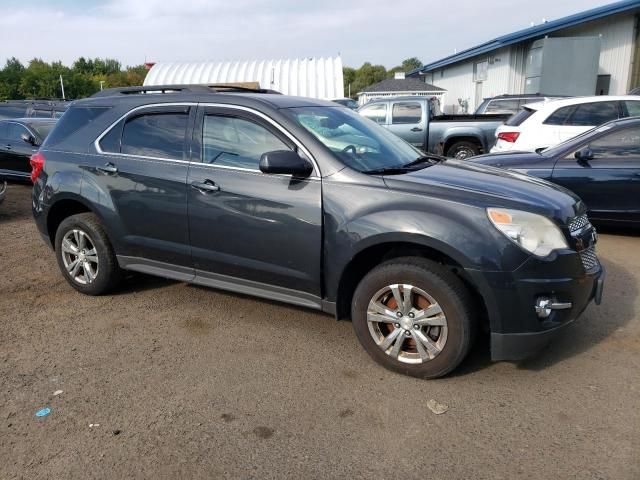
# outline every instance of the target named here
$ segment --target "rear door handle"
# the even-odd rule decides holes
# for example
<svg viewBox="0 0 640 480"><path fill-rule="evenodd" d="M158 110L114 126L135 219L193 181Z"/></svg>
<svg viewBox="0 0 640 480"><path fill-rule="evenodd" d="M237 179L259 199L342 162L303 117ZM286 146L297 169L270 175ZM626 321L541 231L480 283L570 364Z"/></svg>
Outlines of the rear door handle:
<svg viewBox="0 0 640 480"><path fill-rule="evenodd" d="M203 194L206 194L214 192L220 191L220 187L210 180L208 179L203 182L192 182L191 187L199 191Z"/></svg>
<svg viewBox="0 0 640 480"><path fill-rule="evenodd" d="M102 166L100 166L96 167L96 169L104 173L110 174L114 174L118 172L118 168L112 163L109 162Z"/></svg>
<svg viewBox="0 0 640 480"><path fill-rule="evenodd" d="M413 132L420 132L424 129L417 127L415 127L410 130Z"/></svg>

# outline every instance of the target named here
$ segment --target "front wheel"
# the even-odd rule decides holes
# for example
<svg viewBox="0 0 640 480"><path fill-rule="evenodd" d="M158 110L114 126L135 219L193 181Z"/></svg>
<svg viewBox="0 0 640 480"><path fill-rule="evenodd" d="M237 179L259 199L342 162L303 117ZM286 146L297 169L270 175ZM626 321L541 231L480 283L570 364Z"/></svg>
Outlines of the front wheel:
<svg viewBox="0 0 640 480"><path fill-rule="evenodd" d="M461 160L467 159L467 158L478 155L480 153L480 149L478 145L471 142L465 141L460 141L451 145L447 151L446 156Z"/></svg>
<svg viewBox="0 0 640 480"><path fill-rule="evenodd" d="M440 265L425 259L413 257L404 257L381 264L366 275L357 287L352 304L352 319L355 332L361 344L373 359L388 369L420 378L437 378L449 373L463 360L471 347L475 325L472 300L464 284L453 274Z"/></svg>

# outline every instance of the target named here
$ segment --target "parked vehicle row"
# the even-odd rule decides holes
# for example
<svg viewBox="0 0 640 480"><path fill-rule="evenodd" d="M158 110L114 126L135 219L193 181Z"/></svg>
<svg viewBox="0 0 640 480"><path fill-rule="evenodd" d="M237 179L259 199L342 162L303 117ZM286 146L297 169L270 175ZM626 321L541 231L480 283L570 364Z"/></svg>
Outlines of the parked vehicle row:
<svg viewBox="0 0 640 480"><path fill-rule="evenodd" d="M485 99L476 110L475 115L490 114L508 114L512 115L517 113L523 106L531 103L535 103L543 101L547 101L554 98L561 98L553 95L531 94L509 95L505 94Z"/></svg>
<svg viewBox="0 0 640 480"><path fill-rule="evenodd" d="M330 102L231 89L223 93L186 87L161 94L162 86L112 90L99 97L76 101L32 158L33 212L40 234L54 250L62 275L79 292L98 295L116 287L123 270L133 270L314 308L352 320L357 338L371 357L389 369L421 377L439 377L454 369L468 353L476 331L483 326L490 332L493 359L520 359L538 350L562 327L576 319L590 301L601 302L604 272L595 255L596 237L582 201L566 189L519 173L427 155L356 113ZM414 107L401 106L404 116L415 114Z"/></svg>
<svg viewBox="0 0 640 480"><path fill-rule="evenodd" d="M29 181L31 170L29 161L32 154L36 152L55 124L57 119L26 118L24 119L0 120L0 178L21 181Z"/></svg>
<svg viewBox="0 0 640 480"><path fill-rule="evenodd" d="M61 117L68 107L69 102L50 100L9 100L0 102L0 119L27 118L57 118Z"/></svg>
<svg viewBox="0 0 640 480"><path fill-rule="evenodd" d="M470 160L476 163L506 168L549 180L570 190L578 195L587 205L589 218L597 223L630 226L640 226L640 117L614 120L555 146L538 152L510 152L480 156Z"/></svg>
<svg viewBox="0 0 640 480"><path fill-rule="evenodd" d="M494 132L510 115L444 115L440 114L437 104L433 99L423 96L414 97L396 97L388 99L375 99L369 102L358 110L361 115L372 120L421 150L459 159L464 159L476 155L489 152L495 141Z"/></svg>
<svg viewBox="0 0 640 480"><path fill-rule="evenodd" d="M513 116L503 125L497 128L495 134L497 141L491 152L520 151L533 151L554 146L604 123L621 118L640 115L640 96L595 96L553 100L549 100L524 106L520 112Z"/></svg>

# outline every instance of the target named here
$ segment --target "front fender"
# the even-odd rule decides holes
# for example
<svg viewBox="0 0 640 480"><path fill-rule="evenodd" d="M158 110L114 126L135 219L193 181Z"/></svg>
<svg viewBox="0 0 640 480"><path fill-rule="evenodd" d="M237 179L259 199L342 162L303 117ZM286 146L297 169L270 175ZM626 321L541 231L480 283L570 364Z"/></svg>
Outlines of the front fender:
<svg viewBox="0 0 640 480"><path fill-rule="evenodd" d="M430 248L451 258L466 270L499 271L512 271L526 259L526 255L489 224L484 209L445 200L383 189L367 188L367 192L358 192L359 186L348 185L336 186L326 182L324 192L325 219L324 259L325 289L327 300L334 301L337 297L337 291L343 274L355 257L371 247L384 244L402 243Z"/></svg>

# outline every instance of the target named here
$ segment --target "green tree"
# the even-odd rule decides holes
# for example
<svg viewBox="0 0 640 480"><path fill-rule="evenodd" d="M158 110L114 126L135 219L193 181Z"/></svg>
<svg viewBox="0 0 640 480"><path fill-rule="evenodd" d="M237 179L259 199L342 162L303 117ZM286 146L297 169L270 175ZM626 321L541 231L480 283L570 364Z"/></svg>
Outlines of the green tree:
<svg viewBox="0 0 640 480"><path fill-rule="evenodd" d="M0 72L0 100L15 99L20 99L24 98L20 91L21 78L25 69L25 68L19 60L13 57L6 61L5 65Z"/></svg>

